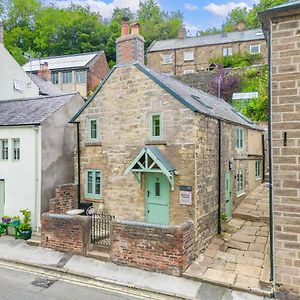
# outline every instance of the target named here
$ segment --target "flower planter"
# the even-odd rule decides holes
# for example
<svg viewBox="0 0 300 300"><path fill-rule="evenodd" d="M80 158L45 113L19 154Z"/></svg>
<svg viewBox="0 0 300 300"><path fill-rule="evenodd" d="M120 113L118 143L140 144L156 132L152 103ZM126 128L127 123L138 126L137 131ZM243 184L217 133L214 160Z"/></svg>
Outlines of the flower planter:
<svg viewBox="0 0 300 300"><path fill-rule="evenodd" d="M2 217L2 222L8 224L11 222L11 218L6 218Z"/></svg>
<svg viewBox="0 0 300 300"><path fill-rule="evenodd" d="M21 222L20 220L13 220L12 223L14 226L19 226Z"/></svg>
<svg viewBox="0 0 300 300"><path fill-rule="evenodd" d="M32 230L28 230L24 231L21 231L21 235L24 240L27 240L31 238L32 234Z"/></svg>

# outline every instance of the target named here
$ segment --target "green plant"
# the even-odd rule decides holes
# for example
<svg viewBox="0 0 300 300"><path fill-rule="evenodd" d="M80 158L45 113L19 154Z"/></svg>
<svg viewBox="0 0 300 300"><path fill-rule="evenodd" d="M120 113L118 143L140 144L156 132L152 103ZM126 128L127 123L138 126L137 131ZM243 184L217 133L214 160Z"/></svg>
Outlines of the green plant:
<svg viewBox="0 0 300 300"><path fill-rule="evenodd" d="M226 221L228 220L228 217L226 213L222 213L221 216L221 220Z"/></svg>
<svg viewBox="0 0 300 300"><path fill-rule="evenodd" d="M21 220L19 215L15 215L12 220L13 221L20 221Z"/></svg>
<svg viewBox="0 0 300 300"><path fill-rule="evenodd" d="M19 229L22 231L28 231L32 230L31 223L31 215L32 215L31 211L27 209L20 210L21 214L22 212L23 218L22 223L20 225Z"/></svg>

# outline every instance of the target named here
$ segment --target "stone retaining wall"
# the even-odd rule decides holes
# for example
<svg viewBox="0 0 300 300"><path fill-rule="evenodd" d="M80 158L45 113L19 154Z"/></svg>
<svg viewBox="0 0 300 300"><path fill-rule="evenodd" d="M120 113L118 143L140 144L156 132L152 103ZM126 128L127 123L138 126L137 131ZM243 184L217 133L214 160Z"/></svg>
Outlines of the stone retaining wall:
<svg viewBox="0 0 300 300"><path fill-rule="evenodd" d="M188 221L180 225L157 225L139 222L117 221L113 221L111 233L111 260L117 264L130 266L152 271L156 271L179 276L187 269L194 257L194 226L192 221Z"/></svg>
<svg viewBox="0 0 300 300"><path fill-rule="evenodd" d="M78 208L78 188L77 184L64 184L56 187L55 196L55 198L50 199L49 202L49 212L52 213L61 214L66 212L70 210Z"/></svg>
<svg viewBox="0 0 300 300"><path fill-rule="evenodd" d="M57 214L45 213L42 215L41 226L41 246L44 247L49 248L60 251L73 253L75 254L86 255L90 241L91 225L90 217L84 216L71 216L64 214Z"/></svg>

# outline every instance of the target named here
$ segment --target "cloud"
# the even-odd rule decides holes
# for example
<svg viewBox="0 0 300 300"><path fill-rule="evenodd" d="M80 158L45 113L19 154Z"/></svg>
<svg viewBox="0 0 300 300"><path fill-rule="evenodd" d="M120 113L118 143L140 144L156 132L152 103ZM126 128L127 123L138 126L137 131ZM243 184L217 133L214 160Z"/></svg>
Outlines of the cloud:
<svg viewBox="0 0 300 300"><path fill-rule="evenodd" d="M188 10L194 11L198 9L199 8L195 5L191 3L185 3L184 6L185 9Z"/></svg>
<svg viewBox="0 0 300 300"><path fill-rule="evenodd" d="M92 11L99 12L102 17L107 18L111 17L114 9L117 7L120 8L126 8L128 7L132 12L136 12L138 10L139 6L139 0L114 0L109 3L106 3L102 1L92 0L64 0L60 1L54 1L55 5L61 8L65 8L69 6L69 5L73 3L74 4L84 6L88 6L90 7Z"/></svg>
<svg viewBox="0 0 300 300"><path fill-rule="evenodd" d="M250 7L244 2L229 2L225 4L219 4L211 3L205 6L204 5L204 10L208 11L216 15L224 17L228 15L227 14L235 8L237 7L250 9Z"/></svg>

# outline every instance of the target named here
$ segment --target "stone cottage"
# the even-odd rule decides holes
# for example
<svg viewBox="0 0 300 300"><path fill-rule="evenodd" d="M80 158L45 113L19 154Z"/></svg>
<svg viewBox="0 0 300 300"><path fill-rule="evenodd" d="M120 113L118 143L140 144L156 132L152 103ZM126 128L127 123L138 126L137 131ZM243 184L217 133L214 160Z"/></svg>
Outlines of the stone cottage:
<svg viewBox="0 0 300 300"><path fill-rule="evenodd" d="M260 13L260 17L269 44L270 58L270 74L272 82L270 89L270 111L272 119L271 123L273 151L273 193L270 198L274 208L274 214L269 215L274 224L275 238L274 248L273 265L271 277L275 285L276 299L300 299L300 293L300 147L300 30L300 1L296 0L280 5Z"/></svg>
<svg viewBox="0 0 300 300"><path fill-rule="evenodd" d="M171 77L155 71L144 65L144 39L139 33L139 24L133 24L129 34L129 24L122 23L122 36L117 39L117 64L71 121L77 124L79 138L76 156L77 183L79 183L81 202L88 202L121 220L139 221L147 224L176 225L191 219L195 227L194 238L196 251L200 250L217 231L221 214L231 217L232 209L253 189L262 181L263 164L262 130L234 109L225 101L185 85Z"/></svg>

